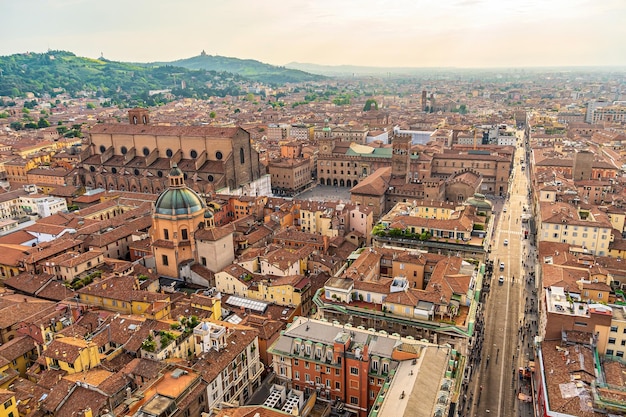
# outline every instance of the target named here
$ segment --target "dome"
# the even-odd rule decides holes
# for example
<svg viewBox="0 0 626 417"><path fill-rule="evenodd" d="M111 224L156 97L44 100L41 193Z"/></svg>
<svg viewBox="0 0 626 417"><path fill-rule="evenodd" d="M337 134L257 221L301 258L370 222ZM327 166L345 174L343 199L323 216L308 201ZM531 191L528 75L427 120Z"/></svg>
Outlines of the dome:
<svg viewBox="0 0 626 417"><path fill-rule="evenodd" d="M211 210L207 209L204 214L205 219L206 218L210 218L214 217L213 212Z"/></svg>
<svg viewBox="0 0 626 417"><path fill-rule="evenodd" d="M158 198L155 205L155 214L176 215L191 214L203 210L205 206L200 196L192 190L186 187L184 188L171 188L162 193Z"/></svg>
<svg viewBox="0 0 626 417"><path fill-rule="evenodd" d="M491 202L487 200L486 199L484 195L475 192L474 196L467 199L467 203L475 207L479 210L492 210L493 206Z"/></svg>

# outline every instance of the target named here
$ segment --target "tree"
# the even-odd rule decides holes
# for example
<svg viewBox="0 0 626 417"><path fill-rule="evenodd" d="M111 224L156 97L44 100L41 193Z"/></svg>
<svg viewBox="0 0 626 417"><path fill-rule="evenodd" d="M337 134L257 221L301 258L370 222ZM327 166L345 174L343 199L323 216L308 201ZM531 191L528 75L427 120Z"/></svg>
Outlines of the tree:
<svg viewBox="0 0 626 417"><path fill-rule="evenodd" d="M16 130L22 130L24 127L22 123L18 121L17 121L10 123L10 125L11 129Z"/></svg>
<svg viewBox="0 0 626 417"><path fill-rule="evenodd" d="M215 118L216 117L216 113L213 111L212 110L209 114L210 119L211 118Z"/></svg>
<svg viewBox="0 0 626 417"><path fill-rule="evenodd" d="M91 103L87 103L87 106L86 104L87 109L94 109L96 108L95 104Z"/></svg>
<svg viewBox="0 0 626 417"><path fill-rule="evenodd" d="M375 110L378 110L378 105L375 99L368 99L365 104L363 110L364 111L371 111L373 106Z"/></svg>
<svg viewBox="0 0 626 417"><path fill-rule="evenodd" d="M38 128L46 128L50 126L50 124L48 120L42 117L40 117L38 122L37 124Z"/></svg>

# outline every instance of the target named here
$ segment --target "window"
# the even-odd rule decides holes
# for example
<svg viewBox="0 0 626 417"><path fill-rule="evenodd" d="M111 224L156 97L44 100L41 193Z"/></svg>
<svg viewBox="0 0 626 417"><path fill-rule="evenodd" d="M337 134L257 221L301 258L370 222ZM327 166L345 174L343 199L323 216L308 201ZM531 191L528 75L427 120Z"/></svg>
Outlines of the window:
<svg viewBox="0 0 626 417"><path fill-rule="evenodd" d="M182 229L181 232L181 236L182 240L188 240L188 233L187 229Z"/></svg>
<svg viewBox="0 0 626 417"><path fill-rule="evenodd" d="M215 154L216 159L218 160L222 160L223 156L222 152L221 151L217 151Z"/></svg>
<svg viewBox="0 0 626 417"><path fill-rule="evenodd" d="M162 263L164 266L168 266L168 264L169 266L168 259L167 255L162 255Z"/></svg>
<svg viewBox="0 0 626 417"><path fill-rule="evenodd" d="M294 359L293 361L293 365L296 366L300 365L299 364L299 360L298 359Z"/></svg>
<svg viewBox="0 0 626 417"><path fill-rule="evenodd" d="M357 375L359 374L358 370L359 371L357 367L350 367L350 374L353 375Z"/></svg>
<svg viewBox="0 0 626 417"><path fill-rule="evenodd" d="M300 378L299 371L294 371L294 379L299 380Z"/></svg>
<svg viewBox="0 0 626 417"><path fill-rule="evenodd" d="M606 351L606 355L612 356L614 353L615 352L611 349L607 349Z"/></svg>
<svg viewBox="0 0 626 417"><path fill-rule="evenodd" d="M12 399L7 400L4 404L4 408L6 409L12 406L13 404Z"/></svg>
<svg viewBox="0 0 626 417"><path fill-rule="evenodd" d="M240 148L240 163L243 164L245 163L245 156L244 149L242 148Z"/></svg>
<svg viewBox="0 0 626 417"><path fill-rule="evenodd" d="M335 384L335 388L336 390L340 390L340 384L341 386L340 382L336 381Z"/></svg>
<svg viewBox="0 0 626 417"><path fill-rule="evenodd" d="M622 351L617 351L616 356L621 358L624 357L624 352Z"/></svg>
<svg viewBox="0 0 626 417"><path fill-rule="evenodd" d="M383 362L382 371L382 372L386 374L387 373L389 372L389 363L385 362Z"/></svg>
<svg viewBox="0 0 626 417"><path fill-rule="evenodd" d="M169 240L169 231L168 229L164 229L163 231L164 235L164 239L167 240Z"/></svg>
<svg viewBox="0 0 626 417"><path fill-rule="evenodd" d="M358 397L352 396L350 398L350 403L353 405L358 405L359 401L358 403Z"/></svg>
<svg viewBox="0 0 626 417"><path fill-rule="evenodd" d="M617 326L611 326L610 331L611 332L617 332L618 328L617 330ZM626 327L624 330L624 333L626 333Z"/></svg>
<svg viewBox="0 0 626 417"><path fill-rule="evenodd" d="M310 381L310 376L307 372L307 374L305 374L305 381L308 381L306 382Z"/></svg>
<svg viewBox="0 0 626 417"><path fill-rule="evenodd" d="M205 266L207 265L207 261L206 257L201 257L201 263L204 267Z"/></svg>

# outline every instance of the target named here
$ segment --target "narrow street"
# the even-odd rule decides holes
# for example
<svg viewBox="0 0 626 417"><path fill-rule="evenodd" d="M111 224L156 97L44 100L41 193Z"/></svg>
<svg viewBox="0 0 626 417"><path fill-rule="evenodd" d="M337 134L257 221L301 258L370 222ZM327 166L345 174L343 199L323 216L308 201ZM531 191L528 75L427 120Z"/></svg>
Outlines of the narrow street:
<svg viewBox="0 0 626 417"><path fill-rule="evenodd" d="M532 416L532 405L519 399L530 393L529 379L518 371L526 371L529 360L533 360L532 345L536 332L537 308L534 273L536 257L532 231L525 236L530 224L522 222L522 216L530 210L529 195L528 171L522 171L522 160L525 156L525 149L521 146L516 149L514 167L510 182L509 197L496 202L494 206L495 225L492 237L490 259L493 263L493 270L490 280L490 289L482 308L485 321L483 336L475 346L478 352L473 381L468 390L466 416L479 416L492 415L501 417L518 416ZM524 143L521 135L519 143Z"/></svg>

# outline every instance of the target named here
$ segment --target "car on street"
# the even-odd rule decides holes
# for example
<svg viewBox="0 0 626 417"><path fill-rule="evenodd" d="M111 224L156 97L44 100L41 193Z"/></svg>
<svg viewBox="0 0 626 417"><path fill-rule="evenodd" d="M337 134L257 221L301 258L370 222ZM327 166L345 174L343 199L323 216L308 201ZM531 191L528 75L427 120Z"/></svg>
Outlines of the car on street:
<svg viewBox="0 0 626 417"><path fill-rule="evenodd" d="M505 245L503 246L508 246L508 239L504 239L503 243Z"/></svg>
<svg viewBox="0 0 626 417"><path fill-rule="evenodd" d="M500 263L499 267L501 271L504 270L505 266L504 262L500 262Z"/></svg>
<svg viewBox="0 0 626 417"><path fill-rule="evenodd" d="M502 275L501 274L498 280L499 284L503 284L504 282L504 276Z"/></svg>

